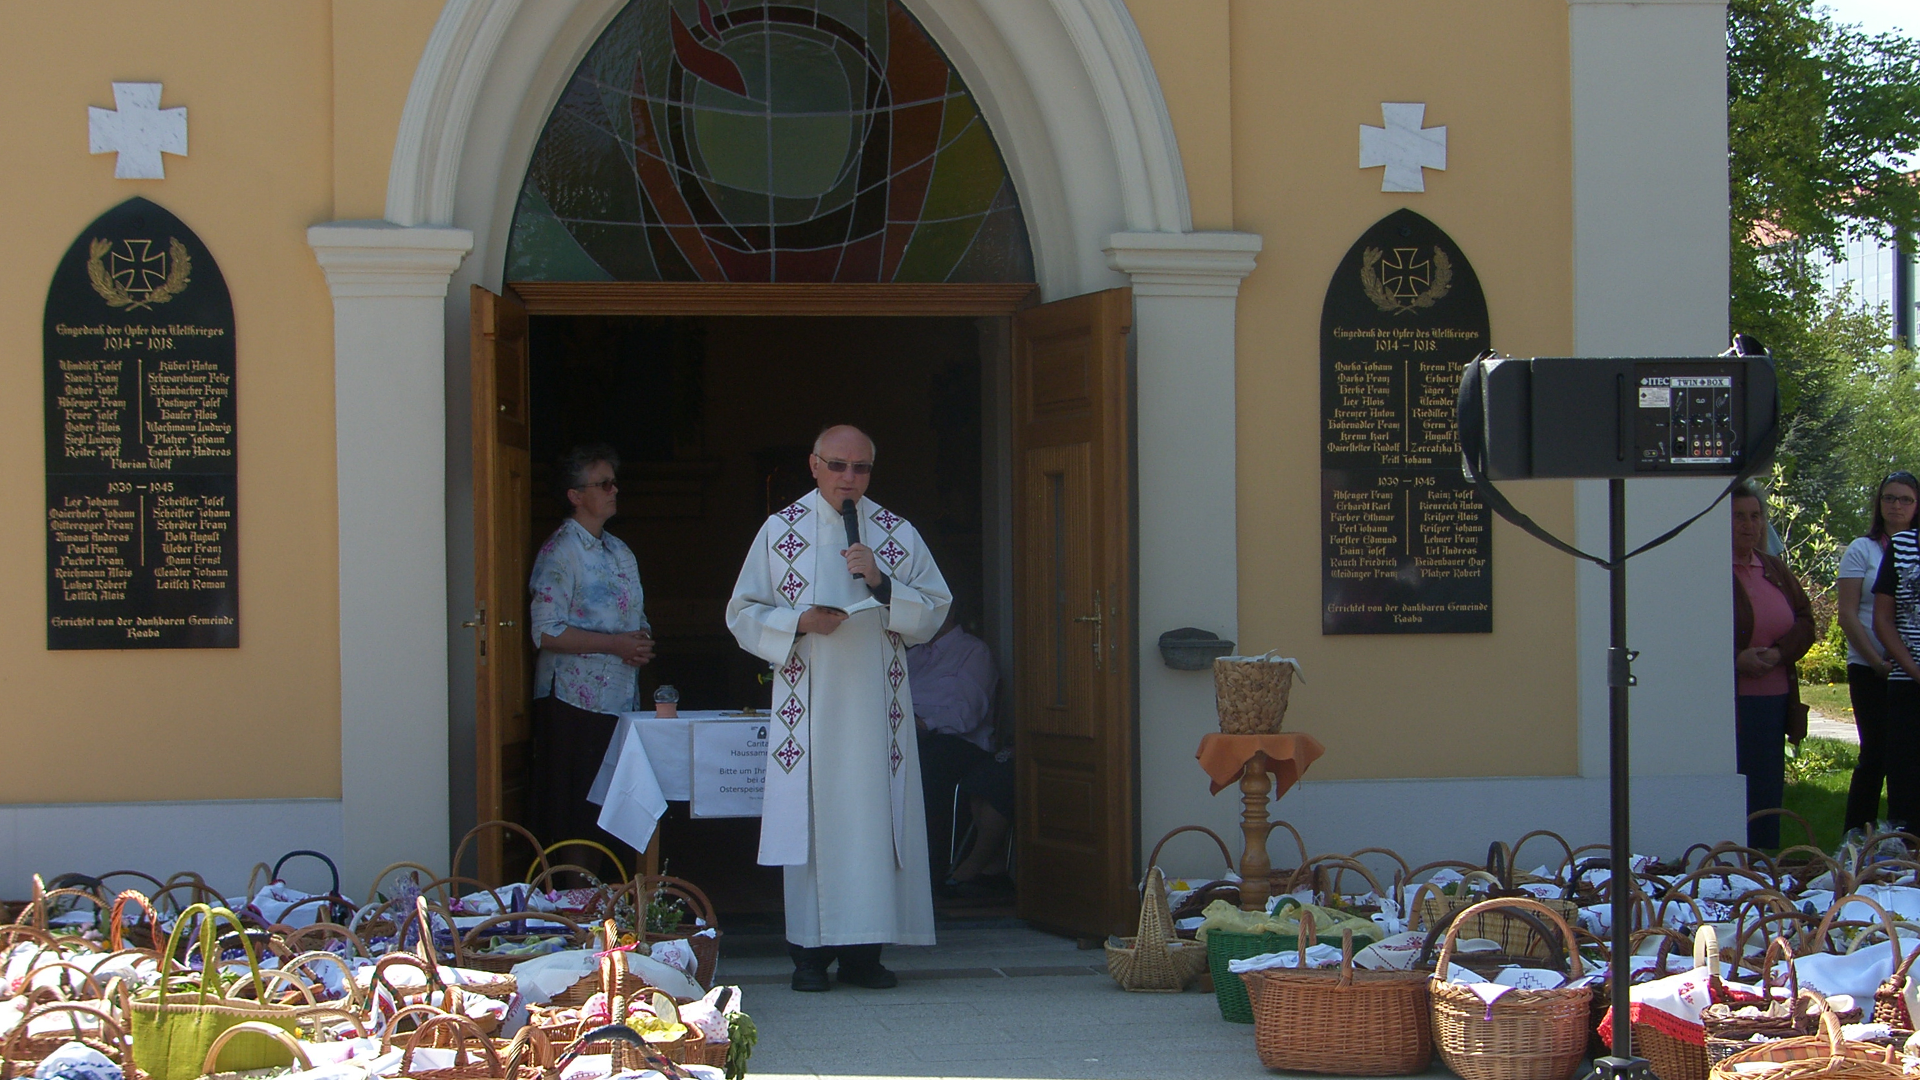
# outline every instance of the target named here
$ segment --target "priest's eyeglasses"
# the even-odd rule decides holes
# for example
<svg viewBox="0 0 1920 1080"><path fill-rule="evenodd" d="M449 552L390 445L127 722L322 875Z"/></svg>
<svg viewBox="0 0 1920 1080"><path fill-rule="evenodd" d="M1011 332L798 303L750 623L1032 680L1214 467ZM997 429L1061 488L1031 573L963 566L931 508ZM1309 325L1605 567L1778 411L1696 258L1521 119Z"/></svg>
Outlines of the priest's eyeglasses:
<svg viewBox="0 0 1920 1080"><path fill-rule="evenodd" d="M618 486L615 478L608 478L598 482L574 486L573 490L597 489L604 493L610 494L616 490Z"/></svg>
<svg viewBox="0 0 1920 1080"><path fill-rule="evenodd" d="M873 462L854 462L828 458L816 455L831 471L836 473L845 472L850 468L855 475L867 475L871 473L873 466Z"/></svg>

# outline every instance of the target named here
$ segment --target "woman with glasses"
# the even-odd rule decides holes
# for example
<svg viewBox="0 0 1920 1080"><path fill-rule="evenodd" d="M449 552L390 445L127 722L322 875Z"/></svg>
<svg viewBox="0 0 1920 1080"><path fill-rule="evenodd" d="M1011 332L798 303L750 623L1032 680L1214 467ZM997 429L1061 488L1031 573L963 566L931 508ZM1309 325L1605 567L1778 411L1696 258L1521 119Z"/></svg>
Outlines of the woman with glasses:
<svg viewBox="0 0 1920 1080"><path fill-rule="evenodd" d="M1869 533L1853 540L1840 561L1838 572L1838 619L1848 643L1848 686L1859 738L1859 758L1851 780L1844 821L1844 829L1871 828L1879 819L1881 790L1889 771L1887 683L1893 665L1873 630L1874 595L1871 591L1892 535L1914 528L1920 481L1904 470L1888 476L1880 485L1870 509L1871 523Z"/></svg>
<svg viewBox="0 0 1920 1080"><path fill-rule="evenodd" d="M1872 828L1880 819L1880 784L1887 783L1887 816L1910 821L1906 804L1920 777L1920 765L1901 736L1893 679L1913 684L1905 671L1899 671L1899 655L1874 626L1874 596L1882 568L1892 559L1897 537L1914 527L1916 502L1920 502L1920 482L1910 473L1895 473L1881 482L1872 507L1872 528L1852 544L1839 562L1839 624L1847 634L1847 692L1853 696L1853 721L1860 729L1860 763L1853 770L1853 786L1847 789L1847 828Z"/></svg>
<svg viewBox="0 0 1920 1080"><path fill-rule="evenodd" d="M605 527L617 509L619 455L608 445L596 444L574 447L557 465L570 514L537 553L530 579L530 628L538 653L534 676L533 754L530 808L535 833L545 843L588 838L610 846L617 841L597 827L599 808L586 799L616 727L616 714L636 709L638 668L651 661L653 647L635 555Z"/></svg>

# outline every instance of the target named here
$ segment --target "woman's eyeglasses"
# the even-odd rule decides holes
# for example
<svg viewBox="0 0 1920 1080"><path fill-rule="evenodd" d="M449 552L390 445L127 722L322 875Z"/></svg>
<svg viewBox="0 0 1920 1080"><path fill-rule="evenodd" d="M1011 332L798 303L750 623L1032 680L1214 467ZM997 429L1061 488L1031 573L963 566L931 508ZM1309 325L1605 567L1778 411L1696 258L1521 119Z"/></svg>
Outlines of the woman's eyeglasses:
<svg viewBox="0 0 1920 1080"><path fill-rule="evenodd" d="M867 475L871 473L873 466L872 462L853 462L827 458L816 455L831 471L836 473L845 472L850 468L855 475Z"/></svg>
<svg viewBox="0 0 1920 1080"><path fill-rule="evenodd" d="M604 493L610 494L617 490L617 481L611 477L598 482L574 486L573 490L597 489Z"/></svg>

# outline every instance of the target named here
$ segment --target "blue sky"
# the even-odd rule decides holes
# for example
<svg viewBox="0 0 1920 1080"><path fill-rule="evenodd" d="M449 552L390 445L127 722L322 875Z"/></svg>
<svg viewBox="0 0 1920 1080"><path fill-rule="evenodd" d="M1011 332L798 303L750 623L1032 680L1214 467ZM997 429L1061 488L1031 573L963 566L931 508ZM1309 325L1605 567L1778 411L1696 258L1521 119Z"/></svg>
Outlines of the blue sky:
<svg viewBox="0 0 1920 1080"><path fill-rule="evenodd" d="M1824 0L1823 6L1827 7L1840 22L1860 25L1870 33L1902 32L1909 36L1920 35L1920 4L1912 0Z"/></svg>

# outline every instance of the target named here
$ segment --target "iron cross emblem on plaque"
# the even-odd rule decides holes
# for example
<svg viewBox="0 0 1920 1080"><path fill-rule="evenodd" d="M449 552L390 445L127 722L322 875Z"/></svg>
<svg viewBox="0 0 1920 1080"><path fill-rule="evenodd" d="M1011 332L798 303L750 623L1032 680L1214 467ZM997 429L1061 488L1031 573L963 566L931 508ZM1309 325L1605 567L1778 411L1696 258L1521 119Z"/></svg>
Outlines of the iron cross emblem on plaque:
<svg viewBox="0 0 1920 1080"><path fill-rule="evenodd" d="M109 266L111 279L138 301L165 284L167 277L167 253L154 249L153 241L146 239L125 239L109 254Z"/></svg>
<svg viewBox="0 0 1920 1080"><path fill-rule="evenodd" d="M1381 261L1381 281L1390 296L1404 304L1420 297L1421 291L1432 283L1432 260L1419 258L1420 248L1391 248L1391 257Z"/></svg>

